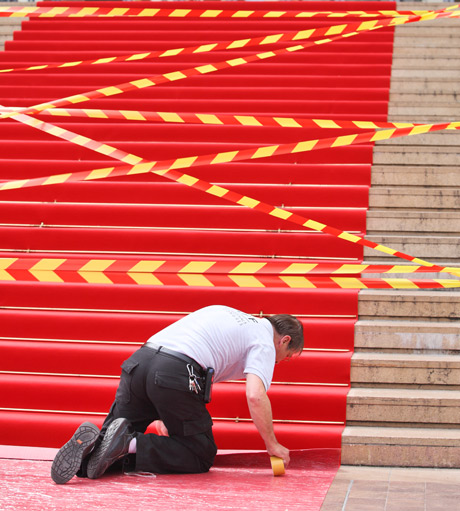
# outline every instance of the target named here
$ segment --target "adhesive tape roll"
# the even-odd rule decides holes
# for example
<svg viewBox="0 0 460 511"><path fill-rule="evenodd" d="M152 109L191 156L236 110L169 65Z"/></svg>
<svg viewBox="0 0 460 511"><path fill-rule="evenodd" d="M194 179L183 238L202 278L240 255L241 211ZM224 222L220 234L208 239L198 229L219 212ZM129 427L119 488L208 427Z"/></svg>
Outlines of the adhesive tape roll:
<svg viewBox="0 0 460 511"><path fill-rule="evenodd" d="M273 472L274 476L277 476L282 475L285 473L285 469L283 460L280 458L275 456L271 456L270 459Z"/></svg>

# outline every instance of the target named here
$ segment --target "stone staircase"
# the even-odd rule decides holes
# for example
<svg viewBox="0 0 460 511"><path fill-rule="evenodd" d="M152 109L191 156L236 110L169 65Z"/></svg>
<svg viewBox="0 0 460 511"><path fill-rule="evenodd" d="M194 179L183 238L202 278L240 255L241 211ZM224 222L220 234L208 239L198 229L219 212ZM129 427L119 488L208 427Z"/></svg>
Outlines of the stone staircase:
<svg viewBox="0 0 460 511"><path fill-rule="evenodd" d="M13 39L13 32L21 29L21 25L22 19L20 18L1 18L0 27L0 51L4 51L5 41ZM15 5L8 2L8 4L0 2L0 6L4 5L8 6Z"/></svg>
<svg viewBox="0 0 460 511"><path fill-rule="evenodd" d="M351 375L352 385L347 404L347 424L343 436L342 463L353 465L441 467L460 467L460 292L455 290L425 291L369 290L359 292L359 318L355 331L355 353L352 359ZM370 203L367 226L368 238L418 257L442 264L460 267L460 131L444 131L378 143L375 148ZM460 100L457 95L460 76L460 19L425 21L396 29L389 113L389 121L424 122L460 121ZM400 264L395 258L375 251L365 250L365 261ZM447 8L450 4L404 3L397 4L400 10ZM425 274L425 278L449 278L449 274ZM398 276L424 278L408 274Z"/></svg>

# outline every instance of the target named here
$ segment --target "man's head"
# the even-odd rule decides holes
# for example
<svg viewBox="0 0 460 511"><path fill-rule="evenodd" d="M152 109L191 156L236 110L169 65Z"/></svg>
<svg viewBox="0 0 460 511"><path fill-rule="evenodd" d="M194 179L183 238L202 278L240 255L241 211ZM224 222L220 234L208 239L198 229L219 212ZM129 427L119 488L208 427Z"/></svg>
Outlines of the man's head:
<svg viewBox="0 0 460 511"><path fill-rule="evenodd" d="M282 314L267 317L275 330L275 334L274 338L275 342L275 346L277 353L277 362L301 353L304 345L303 327L299 320L290 315Z"/></svg>

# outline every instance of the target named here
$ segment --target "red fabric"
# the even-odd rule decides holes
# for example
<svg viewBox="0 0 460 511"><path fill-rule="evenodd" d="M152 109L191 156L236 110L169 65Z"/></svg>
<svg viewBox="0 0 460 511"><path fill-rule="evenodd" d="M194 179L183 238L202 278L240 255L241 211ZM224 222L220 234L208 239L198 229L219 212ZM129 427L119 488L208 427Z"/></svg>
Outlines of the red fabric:
<svg viewBox="0 0 460 511"><path fill-rule="evenodd" d="M39 284L32 275L23 272L21 282L0 282L1 361L2 365L0 407L17 411L0 411L0 444L60 447L82 420L91 420L100 425L114 396L120 362L153 333L192 310L214 303L226 304L254 314L288 313L300 316L304 325L306 349L300 358L276 367L271 395L278 439L290 448L339 447L344 422L358 297L356 290L212 287L110 285L74 283ZM0 192L0 255L8 257L94 257L112 259L134 256L152 260L178 254L193 259L217 257L256 261L281 258L294 262L327 261L360 262L363 252L361 246L317 232L299 230L299 226L229 203L148 173L107 180ZM124 109L172 112L221 113L354 120L386 120L392 55L392 29L383 29L278 57L146 89L73 105L79 108ZM353 18L274 19L252 20L37 18L26 21L0 55L0 68L22 67L168 49L353 22ZM341 229L364 235L373 149L371 144L293 154L260 160L185 169L186 173ZM44 120L150 160L168 159L349 134L340 130L170 125L40 116ZM25 107L142 78L296 44L281 44L168 58L2 74L0 105ZM112 159L10 120L0 123L0 181L24 179L122 164ZM220 448L263 449L262 441L249 419L242 383L217 384L210 409L215 419L214 433ZM251 10L394 10L394 2L251 2ZM244 9L245 2L149 2L148 8ZM43 2L39 5L145 7L138 2Z"/></svg>

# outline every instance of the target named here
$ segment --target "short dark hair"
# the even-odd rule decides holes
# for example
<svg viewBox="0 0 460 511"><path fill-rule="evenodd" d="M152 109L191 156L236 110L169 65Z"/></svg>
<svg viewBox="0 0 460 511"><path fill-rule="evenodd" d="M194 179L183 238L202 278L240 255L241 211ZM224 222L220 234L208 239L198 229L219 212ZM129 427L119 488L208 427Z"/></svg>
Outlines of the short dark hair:
<svg viewBox="0 0 460 511"><path fill-rule="evenodd" d="M293 352L298 352L302 351L304 344L303 326L301 322L296 318L290 315L284 314L279 314L266 317L270 322L278 334L283 336L288 334L291 338L291 341L289 342L288 349Z"/></svg>

